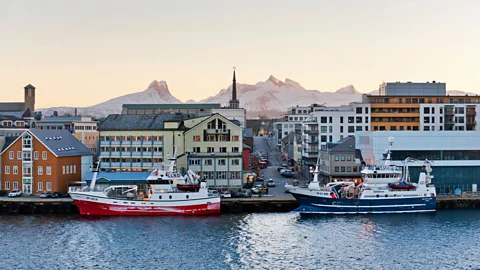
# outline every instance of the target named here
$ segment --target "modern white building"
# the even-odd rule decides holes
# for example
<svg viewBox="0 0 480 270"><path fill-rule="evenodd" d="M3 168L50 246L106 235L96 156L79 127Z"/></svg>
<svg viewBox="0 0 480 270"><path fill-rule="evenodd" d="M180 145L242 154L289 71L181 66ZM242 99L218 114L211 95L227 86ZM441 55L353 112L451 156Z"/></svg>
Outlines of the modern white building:
<svg viewBox="0 0 480 270"><path fill-rule="evenodd" d="M311 113L309 117L303 124L302 170L303 175L311 177L308 168L316 164L319 151L326 147L327 143L339 141L348 136L353 136L355 132L364 131L369 131L370 123L370 104L353 103L347 106L324 107L316 108L316 111Z"/></svg>
<svg viewBox="0 0 480 270"><path fill-rule="evenodd" d="M360 150L364 161L368 164L383 164L385 156L389 147L388 138L393 136L394 140L392 148L392 164L398 166L402 166L402 162L408 157L416 159L417 162L409 164L409 170L412 181L416 181L425 159L432 161L433 175L434 175L433 182L436 186L438 192L443 193L447 193L457 187L463 190L469 191L472 190L472 185L480 185L480 146L480 133L475 131L466 131L462 132L448 131L431 131L427 132L421 131L416 132L408 131L384 131L380 132L357 132L355 136L356 143L356 148Z"/></svg>
<svg viewBox="0 0 480 270"><path fill-rule="evenodd" d="M296 133L301 134L302 126L303 121L307 119L311 111L311 106L297 106L288 108L287 112L279 119L275 120L274 125L274 131L273 135L275 143L279 146L281 146L281 140L286 137L289 133L293 132Z"/></svg>
<svg viewBox="0 0 480 270"><path fill-rule="evenodd" d="M432 104L426 103L420 104L420 130L425 131L440 131L444 130L467 131L478 130L478 126L475 124L480 120L480 116L475 113L480 110L480 104L458 103L458 98L452 99L450 103Z"/></svg>

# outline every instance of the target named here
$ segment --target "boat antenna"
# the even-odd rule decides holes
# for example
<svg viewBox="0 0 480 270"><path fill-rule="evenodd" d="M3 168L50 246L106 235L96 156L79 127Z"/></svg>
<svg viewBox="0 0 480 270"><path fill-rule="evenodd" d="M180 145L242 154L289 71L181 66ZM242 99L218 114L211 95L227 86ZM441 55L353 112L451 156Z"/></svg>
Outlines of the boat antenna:
<svg viewBox="0 0 480 270"><path fill-rule="evenodd" d="M312 166L310 169L311 169L310 172L314 174L313 181L311 182L316 183L320 182L318 180L318 176L320 172L319 168L320 166L320 152L317 157L317 163L316 161L315 170ZM327 148L328 150L328 145Z"/></svg>
<svg viewBox="0 0 480 270"><path fill-rule="evenodd" d="M385 166L386 168L390 167L391 153L392 146L394 141L394 137L390 137L388 138L389 148L387 153L387 157L385 162Z"/></svg>
<svg viewBox="0 0 480 270"><path fill-rule="evenodd" d="M102 157L100 157L99 156L97 165L96 169L94 166L92 169L93 174L90 186L90 191L94 191L95 186L97 177L98 175L99 169L100 171L100 166Z"/></svg>

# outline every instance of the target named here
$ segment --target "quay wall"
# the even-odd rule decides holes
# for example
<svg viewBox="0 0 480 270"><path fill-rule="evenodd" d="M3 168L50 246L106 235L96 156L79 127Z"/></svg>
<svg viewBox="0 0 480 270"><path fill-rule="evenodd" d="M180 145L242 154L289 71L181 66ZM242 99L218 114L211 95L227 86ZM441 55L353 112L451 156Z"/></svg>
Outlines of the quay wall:
<svg viewBox="0 0 480 270"><path fill-rule="evenodd" d="M6 198L0 198L0 214L78 214L79 212L75 204L72 199L48 199L32 198L26 197L25 199L21 198L12 199ZM289 212L300 206L295 199L283 198L222 198L221 203L221 214L228 214L251 213L270 212ZM437 209L472 209L476 208L480 209L480 198L462 198L437 198Z"/></svg>

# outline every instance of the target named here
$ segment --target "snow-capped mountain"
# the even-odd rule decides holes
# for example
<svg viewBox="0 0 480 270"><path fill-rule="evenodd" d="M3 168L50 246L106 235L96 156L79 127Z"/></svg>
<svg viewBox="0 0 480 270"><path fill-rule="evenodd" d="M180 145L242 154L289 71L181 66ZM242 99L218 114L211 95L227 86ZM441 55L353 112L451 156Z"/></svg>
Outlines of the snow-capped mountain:
<svg viewBox="0 0 480 270"><path fill-rule="evenodd" d="M116 114L121 113L123 103L124 104L152 104L165 103L170 104L183 103L173 96L171 94L165 81L159 81L155 80L149 84L147 89L141 92L134 93L114 98L102 103L90 107L78 108L78 115L102 117L106 116L109 114ZM51 115L55 111L57 111L59 115L74 114L75 108L69 107L52 107L54 108L40 109L44 115Z"/></svg>
<svg viewBox="0 0 480 270"><path fill-rule="evenodd" d="M237 83L237 95L240 102L240 107L245 108L249 116L259 115L265 112L277 112L282 113L286 111L288 107L309 105L313 103L326 104L331 106L344 105L356 101L361 101L361 93L356 90L352 84L339 89L335 92L321 92L317 90L308 90L303 87L297 82L288 78L282 81L271 75L266 81L262 81L253 85ZM232 95L232 86L230 85L227 89L223 89L216 95L200 101L200 103L219 103L223 105L227 105Z"/></svg>

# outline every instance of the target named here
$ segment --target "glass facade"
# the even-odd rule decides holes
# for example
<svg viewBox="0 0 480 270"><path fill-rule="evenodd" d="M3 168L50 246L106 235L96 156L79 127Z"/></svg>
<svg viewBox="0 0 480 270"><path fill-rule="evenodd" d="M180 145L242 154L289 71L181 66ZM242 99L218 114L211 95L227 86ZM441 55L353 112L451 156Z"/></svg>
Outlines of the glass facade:
<svg viewBox="0 0 480 270"><path fill-rule="evenodd" d="M400 151L392 150L392 160L404 160L408 157L417 159L421 160L423 159L436 160L480 160L480 150L448 150L426 151Z"/></svg>
<svg viewBox="0 0 480 270"><path fill-rule="evenodd" d="M441 166L435 167L435 164L433 164L432 169L433 169L432 173L433 177L432 182L435 186L437 190L437 193L448 193L454 189L458 187L463 191L471 191L472 187L472 184L480 184L478 180L478 175L480 175L480 166ZM415 167L409 166L409 173L411 178L414 182L418 182L418 177L422 167Z"/></svg>

